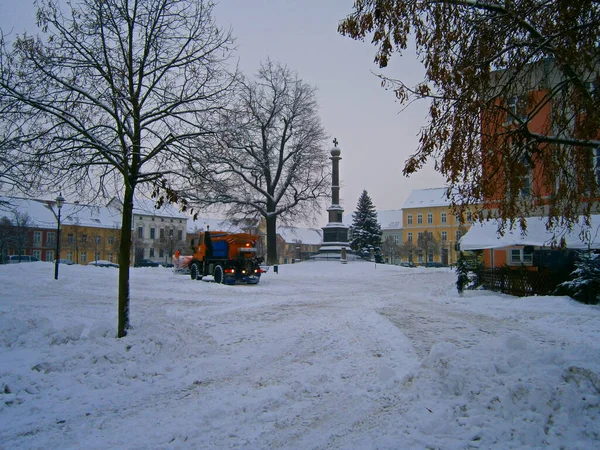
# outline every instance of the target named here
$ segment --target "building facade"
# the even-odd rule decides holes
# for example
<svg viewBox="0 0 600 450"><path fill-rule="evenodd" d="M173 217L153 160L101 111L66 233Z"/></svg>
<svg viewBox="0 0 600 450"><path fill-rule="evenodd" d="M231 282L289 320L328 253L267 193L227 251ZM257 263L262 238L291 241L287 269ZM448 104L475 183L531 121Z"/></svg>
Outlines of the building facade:
<svg viewBox="0 0 600 450"><path fill-rule="evenodd" d="M382 233L381 242L381 254L386 264L399 264L402 262L401 253L401 247L404 241L403 236L403 210L383 210L377 212L378 222L381 228Z"/></svg>
<svg viewBox="0 0 600 450"><path fill-rule="evenodd" d="M414 246L414 248L402 259L417 265L425 265L429 263L439 263L443 265L454 265L457 257L455 245L470 227L473 222L473 213L467 212L461 221L452 211L450 207L450 201L446 196L446 188L431 188L425 189L413 190L404 204L402 209L403 239L407 247ZM432 233L432 242L425 246L419 244L423 239L424 233Z"/></svg>
<svg viewBox="0 0 600 450"><path fill-rule="evenodd" d="M134 265L141 259L149 259L155 262L167 265L171 264L174 253L178 250L182 253L187 246L187 226L188 216L178 211L176 207L168 204L163 206L159 209L155 208L155 201L136 198L134 205L133 214L133 229L132 237L133 245L131 258ZM110 208L121 211L122 206L119 200L114 199L109 204Z"/></svg>

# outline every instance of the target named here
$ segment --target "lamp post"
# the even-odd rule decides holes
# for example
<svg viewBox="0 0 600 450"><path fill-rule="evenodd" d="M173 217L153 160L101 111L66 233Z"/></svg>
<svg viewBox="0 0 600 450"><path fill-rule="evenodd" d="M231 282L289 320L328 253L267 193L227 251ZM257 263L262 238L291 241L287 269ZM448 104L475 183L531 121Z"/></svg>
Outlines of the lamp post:
<svg viewBox="0 0 600 450"><path fill-rule="evenodd" d="M65 203L65 199L62 197L62 193L59 193L59 196L55 199L55 203L58 210L57 219L57 230L56 249L55 270L54 279L57 280L58 278L59 263L60 257L60 229L61 213L61 209L64 203Z"/></svg>
<svg viewBox="0 0 600 450"><path fill-rule="evenodd" d="M170 244L170 254L171 260L173 257L173 241L174 237L173 232L174 231L172 227L170 230L169 238ZM168 263L167 257L165 262Z"/></svg>
<svg viewBox="0 0 600 450"><path fill-rule="evenodd" d="M450 268L452 268L452 240L450 240L449 243L449 258Z"/></svg>

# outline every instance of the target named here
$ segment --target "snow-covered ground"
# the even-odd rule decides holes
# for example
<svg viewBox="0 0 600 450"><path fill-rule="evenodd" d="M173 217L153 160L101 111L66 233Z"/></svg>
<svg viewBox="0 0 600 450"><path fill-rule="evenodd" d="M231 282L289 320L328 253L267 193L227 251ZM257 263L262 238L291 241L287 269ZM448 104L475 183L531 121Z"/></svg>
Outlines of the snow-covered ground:
<svg viewBox="0 0 600 450"><path fill-rule="evenodd" d="M480 291L457 295L454 273L447 269L414 269L365 263L307 262L279 267L279 275L270 270L256 286L228 286L190 279L163 268L132 268L131 295L131 331L125 339L116 339L117 269L61 265L59 280L55 282L50 262L0 266L0 449L232 449L445 449L587 449L600 448L600 309L560 297L517 298Z"/></svg>

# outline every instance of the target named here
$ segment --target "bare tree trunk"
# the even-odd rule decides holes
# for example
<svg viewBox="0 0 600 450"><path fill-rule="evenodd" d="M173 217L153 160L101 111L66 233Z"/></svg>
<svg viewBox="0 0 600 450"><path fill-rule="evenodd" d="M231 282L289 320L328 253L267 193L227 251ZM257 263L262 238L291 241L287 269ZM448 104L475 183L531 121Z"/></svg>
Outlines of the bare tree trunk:
<svg viewBox="0 0 600 450"><path fill-rule="evenodd" d="M130 262L130 252L132 239L133 205L134 190L126 182L124 197L122 216L121 237L119 257L118 303L118 330L117 337L121 338L127 335L127 331L130 325L129 320L129 313L130 295L129 286L130 274L129 270Z"/></svg>
<svg viewBox="0 0 600 450"><path fill-rule="evenodd" d="M266 217L266 224L267 254L267 263L270 265L277 264L278 261L277 256L277 231L276 226L277 220L277 216L274 215Z"/></svg>

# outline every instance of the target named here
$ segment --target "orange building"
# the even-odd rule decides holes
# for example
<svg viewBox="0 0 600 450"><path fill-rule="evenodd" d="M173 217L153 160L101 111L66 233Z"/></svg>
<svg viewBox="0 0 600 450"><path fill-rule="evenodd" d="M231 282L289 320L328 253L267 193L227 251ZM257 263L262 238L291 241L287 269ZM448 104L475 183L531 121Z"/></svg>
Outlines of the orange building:
<svg viewBox="0 0 600 450"><path fill-rule="evenodd" d="M548 201L553 196L560 180L555 170L549 170L555 157L549 144L540 144L534 151L530 148L526 151L517 143L505 138L517 127L526 126L530 133L545 136L561 134L555 129L556 118L552 100L548 99L549 87L561 82L552 62L548 60L533 66L525 86L515 85L514 92L506 98L498 98L495 103L505 107L482 112L482 132L483 170L482 185L484 213L492 217L500 217L499 207L510 208L503 213L513 215L524 214L532 224L549 215ZM487 240L482 240L479 229L475 245L470 234L468 249L472 250L479 246L484 252L483 256L486 267L521 266L540 267L544 266L542 255L555 248L556 244L546 237L534 236L529 241L514 238L509 246L499 247L498 222L484 224ZM590 153L597 181L600 185L600 149L596 149ZM514 204L500 204L509 190L516 194L517 200ZM522 233L518 223L515 233ZM499 79L505 72L497 72ZM576 112L573 121L578 121ZM582 198L581 202L590 201ZM467 248L460 243L463 250Z"/></svg>

